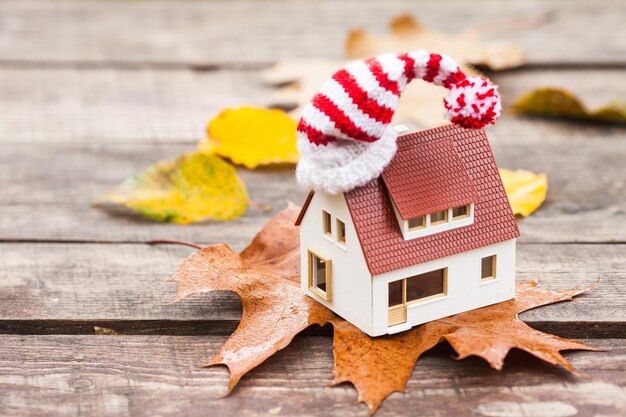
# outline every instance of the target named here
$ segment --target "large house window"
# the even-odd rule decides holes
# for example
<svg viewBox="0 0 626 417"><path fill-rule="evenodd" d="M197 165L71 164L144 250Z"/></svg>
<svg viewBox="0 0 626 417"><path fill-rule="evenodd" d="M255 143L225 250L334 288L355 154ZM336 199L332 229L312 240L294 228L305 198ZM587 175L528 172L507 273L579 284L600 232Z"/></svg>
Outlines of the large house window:
<svg viewBox="0 0 626 417"><path fill-rule="evenodd" d="M310 250L308 252L308 285L310 290L327 301L331 301L332 271L332 261Z"/></svg>
<svg viewBox="0 0 626 417"><path fill-rule="evenodd" d="M332 233L331 224L331 214L325 211L322 211L323 232L326 236L331 237Z"/></svg>
<svg viewBox="0 0 626 417"><path fill-rule="evenodd" d="M406 279L406 302L408 303L416 301L421 301L428 298L447 294L447 268L444 268L410 277Z"/></svg>
<svg viewBox="0 0 626 417"><path fill-rule="evenodd" d="M496 255L486 257L482 258L481 263L481 280L490 280L496 278Z"/></svg>
<svg viewBox="0 0 626 417"><path fill-rule="evenodd" d="M390 282L388 286L388 304L390 308L400 305L404 305L448 294L447 293L447 268L440 269L409 277L401 280Z"/></svg>
<svg viewBox="0 0 626 417"><path fill-rule="evenodd" d="M345 245L346 243L346 230L345 223L337 218L336 222L337 228L337 240L339 244Z"/></svg>

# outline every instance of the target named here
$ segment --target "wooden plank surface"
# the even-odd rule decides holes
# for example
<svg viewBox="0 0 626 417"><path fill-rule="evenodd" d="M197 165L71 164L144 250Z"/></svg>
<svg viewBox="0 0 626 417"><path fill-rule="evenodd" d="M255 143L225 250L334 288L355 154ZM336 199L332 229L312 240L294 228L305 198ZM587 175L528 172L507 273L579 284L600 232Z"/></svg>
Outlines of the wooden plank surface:
<svg viewBox="0 0 626 417"><path fill-rule="evenodd" d="M250 171L239 170L253 199L274 209L272 214L251 207L243 217L227 223L212 222L195 224L184 227L145 220L121 210L104 211L90 206L91 200L116 186L121 180L158 160L172 157L192 149L190 145L140 144L106 145L51 144L34 146L30 144L4 144L0 156L0 187L3 191L0 207L0 241L82 241L143 242L150 239L171 238L210 243L225 242L237 245L250 239L276 211L284 208L287 198L299 204L304 200L306 192L295 185L291 168ZM626 222L626 166L622 162L626 149L626 142L612 139L573 139L566 141L525 142L521 139L494 143L495 158L500 166L513 169L521 168L547 173L550 185L548 200L538 212L520 222L523 242L626 242L626 228L615 226ZM585 223L594 225L580 230Z"/></svg>
<svg viewBox="0 0 626 417"><path fill-rule="evenodd" d="M490 39L513 41L527 51L530 64L623 64L626 50L625 38L615 35L623 26L624 3L607 0L585 1L511 1L504 4L494 0L468 2L460 0L431 2L424 0L416 2L403 1L367 2L356 1L334 2L233 2L229 1L189 2L144 1L136 2L104 2L84 1L66 2L18 1L0 2L0 60L8 62L97 63L143 63L195 65L199 66L266 62L285 57L342 57L346 33L350 28L363 27L379 32L385 31L390 18L401 13L411 12L420 17L425 24L436 29L457 32L471 25L545 20L545 24L520 30L492 32L485 34Z"/></svg>
<svg viewBox="0 0 626 417"><path fill-rule="evenodd" d="M176 293L176 284L163 281L171 275L179 263L194 250L185 247L120 244L0 244L4 259L0 267L0 333L52 333L93 333L93 326L104 326L128 333L221 334L234 330L241 315L241 305L237 295L226 292L217 292L204 296L191 297L174 305L170 304ZM551 289L565 289L594 286L590 291L573 302L545 307L525 313L523 317L530 325L571 337L613 337L626 334L626 262L622 245L518 245L517 277L520 282L534 280ZM581 316L587 325L580 329Z"/></svg>
<svg viewBox="0 0 626 417"><path fill-rule="evenodd" d="M14 68L0 65L0 106L4 109L0 124L0 143L22 143L26 142L49 143L134 143L138 142L163 143L194 143L205 136L205 127L209 119L225 108L244 105L262 105L269 102L272 88L262 83L258 70L226 70L200 71L145 68L130 69L108 68ZM564 87L572 90L593 107L626 95L623 71L602 69L560 70L520 70L489 74L499 85L506 109L522 94L534 88L546 86ZM490 129L490 137L505 142L523 142L565 141L573 138L586 139L624 136L619 126L591 126L581 124L574 130L568 122L549 122L539 119L530 120L505 114L498 124Z"/></svg>
<svg viewBox="0 0 626 417"><path fill-rule="evenodd" d="M4 416L94 415L105 416L131 415L136 416L224 416L229 415L266 416L270 415L335 416L366 416L366 406L357 403L356 390L349 384L331 388L333 359L330 338L310 337L296 339L293 344L244 377L230 397L217 399L226 392L227 372L223 367L203 369L193 366L207 361L224 341L224 337L120 336L22 336L0 335L0 344L7 348L0 351L0 413ZM534 416L623 416L626 411L626 350L622 340L586 340L595 347L609 349L606 353L572 352L566 356L582 374L578 379L561 369L540 362L523 353L515 352L508 358L506 368L499 373L488 368L487 364L476 358L455 362L449 349L440 348L423 356L408 383L406 392L391 394L376 415L380 417L406 415L407 410L430 410L432 415L462 415L519 417Z"/></svg>
<svg viewBox="0 0 626 417"><path fill-rule="evenodd" d="M528 52L529 64L522 69L489 74L500 86L506 108L523 92L545 85L569 87L592 107L626 95L622 72L626 65L625 2L612 1L498 1L492 0L293 2L271 1L0 1L0 289L0 416L147 415L296 415L359 416L367 414L351 386L325 387L332 377L331 328L310 330L253 372L224 400L227 370L196 368L214 354L238 324L242 306L237 296L224 291L170 305L176 284L163 282L192 249L173 246L148 246L140 243L153 238L174 238L204 243L227 242L239 251L288 198L299 204L306 193L295 186L291 168L240 171L253 199L274 208L271 214L252 209L237 221L180 226L152 223L120 210L104 211L92 208L89 201L152 162L194 149L208 119L223 107L265 103L271 89L260 82L257 72L279 58L305 57L341 58L347 29L360 26L381 34L392 16L411 11L433 29L457 31L474 24L492 28L514 22L526 28L508 31L486 31L485 38L515 42ZM483 361L473 358L453 363L451 349L444 347L427 354L415 369L405 394L392 394L376 416L398 416L417 412L428 416L547 417L626 416L626 255L626 175L624 127L533 119L506 114L489 133L499 166L547 172L550 185L548 199L540 211L523 221L516 268L520 282L538 278L549 288L569 288L596 283L594 289L574 301L526 312L521 317L533 327L611 350L601 353L578 352L566 354L582 375L578 378L519 352L512 352L502 373L491 371ZM95 336L97 325L126 335Z"/></svg>

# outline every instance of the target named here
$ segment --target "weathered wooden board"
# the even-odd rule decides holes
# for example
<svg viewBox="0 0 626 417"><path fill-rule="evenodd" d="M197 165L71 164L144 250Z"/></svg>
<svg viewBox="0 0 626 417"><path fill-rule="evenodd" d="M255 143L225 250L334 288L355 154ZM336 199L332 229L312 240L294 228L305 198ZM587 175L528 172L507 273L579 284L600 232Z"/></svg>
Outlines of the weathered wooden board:
<svg viewBox="0 0 626 417"><path fill-rule="evenodd" d="M263 105L268 103L272 89L262 83L258 71L226 70L204 71L176 70L141 68L131 69L93 68L13 68L0 65L0 107L4 110L0 122L0 142L11 143L37 142L102 143L124 142L193 143L205 136L205 127L209 119L225 108L246 105ZM623 71L587 69L583 70L522 70L489 74L499 86L507 109L519 95L539 86L553 86L570 88L593 106L626 96L626 85L623 81ZM614 137L624 137L624 129L616 126L604 126L565 122L549 122L539 119L530 120L506 115L489 131L494 138L507 142L582 139Z"/></svg>
<svg viewBox="0 0 626 417"><path fill-rule="evenodd" d="M185 226L155 223L121 211L104 211L90 206L91 200L114 187L123 179L157 160L172 157L193 148L185 145L144 144L106 145L49 144L34 146L30 144L4 144L0 156L0 188L3 194L0 203L0 240L142 242L149 239L172 238L203 242L226 242L236 244L249 240L288 199L300 204L307 193L296 186L291 168L240 171L253 199L274 209L274 213L266 213L252 207L245 216L228 223L207 223ZM626 242L626 228L618 226L626 223L626 166L622 163L626 151L626 141L607 139L579 139L525 143L523 139L505 144L496 138L494 149L499 166L513 169L520 168L547 173L550 185L548 199L542 209L520 223L524 242Z"/></svg>
<svg viewBox="0 0 626 417"><path fill-rule="evenodd" d="M0 412L3 416L63 416L86 415L113 416L125 415L142 416L220 416L245 414L251 416L285 415L320 416L362 416L367 414L366 407L357 403L357 393L351 385L327 386L332 378L332 339L327 337L296 338L293 344L245 376L230 396L222 399L227 383L227 371L223 368L202 369L195 365L207 361L225 340L221 337L123 336L19 336L1 335L0 340L0 385L2 392ZM406 415L407 410L420 410L420 415L437 416L441 415L505 417L542 416L623 416L626 411L626 350L621 340L586 340L589 344L610 350L604 353L570 352L567 357L583 376L577 378L558 368L542 363L521 352L513 352L502 372L493 371L481 360L472 358L457 362L452 359L450 348L440 348L423 356L408 383L406 392L393 394L382 404L377 417Z"/></svg>
<svg viewBox="0 0 626 417"><path fill-rule="evenodd" d="M514 26L524 25L526 21L546 20L545 24L506 31L487 32L486 38L515 42L527 51L530 62L535 64L574 63L585 65L603 63L624 63L626 47L623 37L615 36L623 25L624 3L609 1L517 1L504 3L492 0L468 2L460 0L431 2L426 0L416 2L402 1L368 2L257 2L223 1L177 3L161 1L119 2L24 2L15 0L0 3L0 60L7 62L110 63L142 63L200 65L236 64L266 62L285 57L342 57L347 31L352 28L361 27L380 32L384 32L391 17L408 12L412 13L432 28L456 33L471 25L501 26L503 20Z"/></svg>
<svg viewBox="0 0 626 417"><path fill-rule="evenodd" d="M0 244L0 332L34 333L93 333L93 325L113 328L130 333L152 333L185 334L231 332L236 326L242 312L239 298L233 293L218 292L203 296L191 297L174 305L170 304L176 293L176 284L163 281L171 275L179 263L194 250L185 247L126 244L26 244ZM582 337L618 337L626 334L626 265L623 245L527 245L519 245L517 269L519 281L539 280L546 288L565 289L595 285L593 289L573 302L544 307L524 314L524 319L534 326L561 334Z"/></svg>

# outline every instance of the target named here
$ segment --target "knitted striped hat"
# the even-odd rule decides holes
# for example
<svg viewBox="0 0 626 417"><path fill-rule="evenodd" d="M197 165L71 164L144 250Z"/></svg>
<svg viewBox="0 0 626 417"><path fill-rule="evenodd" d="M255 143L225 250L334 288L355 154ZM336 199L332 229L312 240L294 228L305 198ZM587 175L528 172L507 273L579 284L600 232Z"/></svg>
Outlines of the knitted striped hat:
<svg viewBox="0 0 626 417"><path fill-rule="evenodd" d="M496 88L487 78L466 76L449 56L428 53L423 50L402 54L385 54L363 61L353 62L333 75L305 108L298 126L298 146L302 156L296 170L297 181L304 187L334 194L350 190L378 177L396 153L397 133L390 123L398 104L401 92L412 79L417 78L451 89L444 101L450 121L465 128L481 128L496 121L500 114L501 106Z"/></svg>

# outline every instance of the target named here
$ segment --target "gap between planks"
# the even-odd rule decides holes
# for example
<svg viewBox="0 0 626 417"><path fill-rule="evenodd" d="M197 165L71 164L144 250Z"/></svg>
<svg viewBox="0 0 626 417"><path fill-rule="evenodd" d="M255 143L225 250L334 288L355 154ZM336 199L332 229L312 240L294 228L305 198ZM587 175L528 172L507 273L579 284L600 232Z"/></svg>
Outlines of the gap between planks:
<svg viewBox="0 0 626 417"><path fill-rule="evenodd" d="M97 334L101 331L108 332L112 335L196 336L229 336L234 333L239 324L239 320L99 320L60 320L56 319L24 320L0 320L0 335L92 335ZM543 321L523 321L534 329L557 336L574 339L626 339L626 322L609 322L601 323L580 321L567 323ZM321 326L313 325L299 333L296 337L333 337L332 325Z"/></svg>

